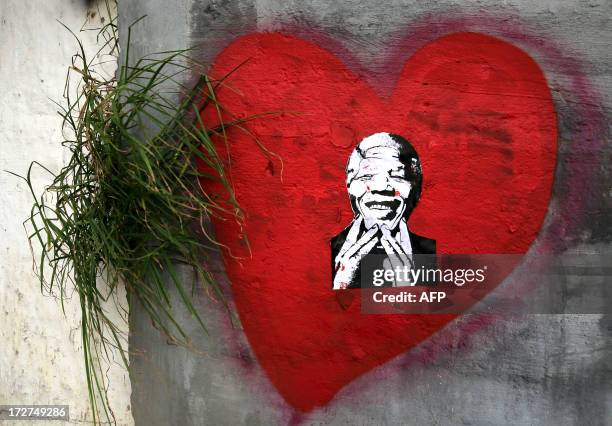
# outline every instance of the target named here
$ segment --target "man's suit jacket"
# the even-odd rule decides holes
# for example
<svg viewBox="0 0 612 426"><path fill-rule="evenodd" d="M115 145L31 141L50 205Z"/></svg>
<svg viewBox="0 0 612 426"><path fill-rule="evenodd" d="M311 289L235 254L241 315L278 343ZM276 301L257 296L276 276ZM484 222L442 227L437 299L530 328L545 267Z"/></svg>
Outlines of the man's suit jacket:
<svg viewBox="0 0 612 426"><path fill-rule="evenodd" d="M420 255L436 255L436 241L413 233L408 230L413 255L417 255L415 259L415 268L419 268L422 266L426 268L436 268L436 263L435 256L417 256ZM344 229L344 230L330 240L331 250L332 284L336 274L335 259L344 244L352 225L352 223ZM361 288L361 280L360 267L357 271L347 288ZM382 247L378 244L370 253L372 254L385 255L386 253ZM415 283L418 285L423 283Z"/></svg>

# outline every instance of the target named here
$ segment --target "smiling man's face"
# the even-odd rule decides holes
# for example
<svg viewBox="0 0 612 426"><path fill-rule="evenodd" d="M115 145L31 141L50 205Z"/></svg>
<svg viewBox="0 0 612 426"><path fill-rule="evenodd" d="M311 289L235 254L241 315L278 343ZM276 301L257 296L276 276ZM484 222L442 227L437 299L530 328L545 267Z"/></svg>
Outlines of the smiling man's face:
<svg viewBox="0 0 612 426"><path fill-rule="evenodd" d="M368 229L376 223L380 226L385 225L391 230L396 228L406 209L406 202L412 188L411 182L407 179L405 166L399 159L399 145L386 134L377 134L378 140L371 141L363 147L361 157L352 161L352 168L348 171L350 175L348 185L349 194L353 197L359 214L363 217L365 225Z"/></svg>

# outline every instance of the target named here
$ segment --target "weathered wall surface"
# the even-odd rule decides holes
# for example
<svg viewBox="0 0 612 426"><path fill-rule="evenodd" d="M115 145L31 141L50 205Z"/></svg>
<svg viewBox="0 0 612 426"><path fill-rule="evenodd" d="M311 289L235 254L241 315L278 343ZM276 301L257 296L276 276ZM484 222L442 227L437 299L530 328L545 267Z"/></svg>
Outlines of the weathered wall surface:
<svg viewBox="0 0 612 426"><path fill-rule="evenodd" d="M457 320L415 348L370 371L345 386L331 401L305 413L286 401L271 380L250 340L240 329L232 329L224 313L202 295L199 305L211 331L205 336L194 323L188 329L194 337L194 352L170 345L154 331L137 307L132 311L131 332L132 363L134 371L132 402L136 424L373 424L562 424L610 424L612 411L610 315L529 315L507 318L465 318ZM595 253L601 267L611 251L610 129L608 120L612 103L610 2L569 0L540 2L519 1L437 2L317 1L181 1L171 7L158 0L125 4L120 8L121 28L146 13L149 17L134 31L136 47L141 53L197 45L197 58L210 64L232 40L255 31L285 31L319 44L360 64L359 75L369 81L384 81L389 70L381 59L391 47L397 49L405 39L412 48L452 31L475 31L501 38L522 49L538 63L548 81L558 118L558 156L552 200L538 240L531 246L530 253L546 250L566 255ZM567 276L560 278L560 286L588 285L590 278ZM519 271L508 282L519 283L530 280ZM312 282L316 286L328 286L329 282ZM263 297L252 304L271 302ZM303 355L287 353L287 358ZM185 312L180 316L189 323Z"/></svg>
<svg viewBox="0 0 612 426"><path fill-rule="evenodd" d="M96 31L78 32L86 22L89 29L100 26L100 9L104 2L77 0L54 0L39 2L6 0L0 3L0 184L2 189L0 197L0 341L0 404L61 404L70 406L71 424L80 424L91 420L79 325L80 311L78 298L74 295L66 305L66 315L62 314L59 301L41 295L39 283L33 273L31 256L22 222L30 213L31 199L27 185L4 170L24 174L31 161L37 160L53 171L59 170L67 154L61 149L61 119L52 100L60 100L63 93L67 69L77 48L75 40L58 20L79 34L87 51L91 53L97 51ZM108 372L111 384L111 398L118 424L125 425L133 424L130 408L130 382L120 367L114 366ZM48 176L38 172L35 178L38 192L48 181ZM103 66L102 71L113 73L117 65L111 61Z"/></svg>

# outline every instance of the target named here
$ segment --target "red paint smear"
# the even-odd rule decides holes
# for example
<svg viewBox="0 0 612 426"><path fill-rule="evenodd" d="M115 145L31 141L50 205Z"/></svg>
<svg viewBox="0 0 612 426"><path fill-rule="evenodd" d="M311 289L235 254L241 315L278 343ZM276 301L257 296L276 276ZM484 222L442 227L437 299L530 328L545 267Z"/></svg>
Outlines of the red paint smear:
<svg viewBox="0 0 612 426"><path fill-rule="evenodd" d="M254 34L238 39L218 56L211 74L220 78L248 57L248 61L231 76L219 95L230 116L240 117L267 111L296 111L269 119L263 118L247 125L265 146L283 158L283 182L277 174L267 173L271 161L259 151L251 137L240 131L231 131L232 176L238 200L247 213L246 229L253 254L252 258L237 238L239 229L231 222L215 222L218 239L243 258L243 269L226 255L226 269L232 283L235 301L246 335L260 364L288 403L304 412L331 401L339 389L360 375L417 345L456 316L361 316L358 296L341 304L331 286L329 239L350 223L352 215L346 191L344 167L354 144L368 134L384 131L402 134L414 144L422 159L425 181L422 201L409 222L414 231L437 240L440 253L525 253L539 230L549 202L556 156L556 119L550 93L540 69L530 57L512 45L492 37L464 32L440 38L417 51L405 64L390 99L383 99L335 56L316 45L294 37L274 34ZM204 115L205 123L214 124L214 116ZM333 132L338 126L352 131ZM337 140L351 135L352 140ZM281 170L277 160L274 169Z"/></svg>

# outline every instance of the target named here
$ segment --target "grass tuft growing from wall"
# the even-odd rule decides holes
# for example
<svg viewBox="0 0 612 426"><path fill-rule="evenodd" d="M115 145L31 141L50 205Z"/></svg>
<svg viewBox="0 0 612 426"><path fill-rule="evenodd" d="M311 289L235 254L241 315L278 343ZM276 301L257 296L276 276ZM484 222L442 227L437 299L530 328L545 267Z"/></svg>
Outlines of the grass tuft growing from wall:
<svg viewBox="0 0 612 426"><path fill-rule="evenodd" d="M112 20L99 30L100 51L90 57L75 34L79 48L70 68L63 102L59 104L65 138L61 145L69 152L67 163L56 173L37 161L33 161L24 177L33 197L33 206L26 226L42 291L58 297L63 307L70 294L77 294L81 310L81 327L85 369L95 423L115 421L106 393L108 386L102 361L112 359L111 352L120 354L126 367L128 363L126 338L120 325L109 313L109 304L115 303L119 286L125 285L129 300L137 299L154 325L174 344L189 345L189 336L175 317L168 286L175 287L183 305L205 330L205 322L193 304L193 288L186 288L176 268L181 264L192 268L205 292L219 300L225 300L219 284L204 265L211 248L219 245L203 226L215 215L242 221L241 212L213 138L227 142L227 130L234 126L241 128L249 118L225 122L211 129L201 123L200 111L211 107L220 119L224 115L215 94L223 81L212 81L203 73L189 89L182 84L193 79L193 71L199 69L184 50L154 54L134 61L129 52L130 40L117 75L106 78L96 71L93 60L103 51L118 55L116 22ZM35 190L34 177L36 168L49 174L49 183L41 194ZM202 178L217 180L225 190L220 193L208 193L200 184Z"/></svg>

